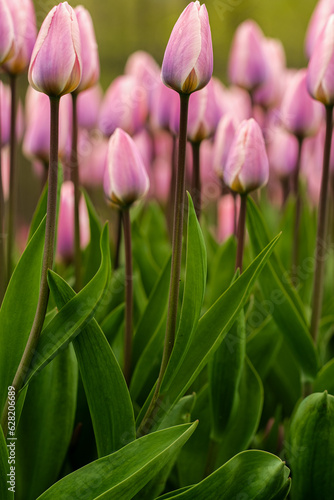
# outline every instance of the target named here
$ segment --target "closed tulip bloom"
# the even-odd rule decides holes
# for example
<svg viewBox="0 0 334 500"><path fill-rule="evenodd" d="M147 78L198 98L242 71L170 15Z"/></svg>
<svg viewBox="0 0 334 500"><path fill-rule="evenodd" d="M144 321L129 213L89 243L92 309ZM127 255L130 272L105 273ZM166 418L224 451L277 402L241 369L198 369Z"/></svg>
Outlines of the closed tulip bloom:
<svg viewBox="0 0 334 500"><path fill-rule="evenodd" d="M121 129L117 128L109 141L107 165L104 177L104 191L107 198L110 202L119 206L122 208L126 208L136 201L144 197L148 191L149 187L149 179L143 161L133 140L128 134Z"/></svg>
<svg viewBox="0 0 334 500"><path fill-rule="evenodd" d="M56 253L59 259L65 261L71 261L74 254L74 184L70 181L65 181L61 187L58 225L57 246L57 251ZM83 197L82 196L79 203L80 225L80 245L83 250L86 247L90 239L90 232L88 211Z"/></svg>
<svg viewBox="0 0 334 500"><path fill-rule="evenodd" d="M75 90L76 94L93 86L98 82L100 74L100 69L98 52L98 48L95 35L93 23L89 11L82 6L78 6L73 10L75 11L78 23L80 36L82 72L81 81Z"/></svg>
<svg viewBox="0 0 334 500"><path fill-rule="evenodd" d="M166 48L162 65L162 79L165 84L179 93L189 94L206 86L211 79L213 68L213 55L211 34L207 10L204 4L202 5L197 1L189 4L181 14L173 29Z"/></svg>
<svg viewBox="0 0 334 500"><path fill-rule="evenodd" d="M240 194L246 194L265 185L268 181L269 175L269 169L268 160L263 137L260 127L255 120L251 118L242 122L237 129L235 137L231 146L224 173L224 182L231 190Z"/></svg>
<svg viewBox="0 0 334 500"><path fill-rule="evenodd" d="M35 42L37 33L35 13L32 0L8 0L7 4L10 10L13 22L15 42L15 49L14 54L3 66L6 71L11 74L18 74L26 70L28 67Z"/></svg>
<svg viewBox="0 0 334 500"><path fill-rule="evenodd" d="M158 129L169 130L171 117L171 110L175 103L179 104L179 97L173 90L166 86L160 81L156 89L152 92L151 107L151 114L150 112L151 123L153 127Z"/></svg>
<svg viewBox="0 0 334 500"><path fill-rule="evenodd" d="M298 151L298 141L296 137L288 132L280 126L275 126L270 131L267 138L267 148L270 170L274 171L278 178L283 179L289 176L295 169L297 163Z"/></svg>
<svg viewBox="0 0 334 500"><path fill-rule="evenodd" d="M264 83L268 75L268 64L264 46L265 40L263 33L257 24L251 20L247 20L238 27L235 33L230 54L228 71L230 82L247 90L251 91L260 85Z"/></svg>
<svg viewBox="0 0 334 500"><path fill-rule="evenodd" d="M125 74L131 75L137 78L138 82L144 87L148 95L148 101L150 112L151 110L152 100L154 93L161 82L160 71L159 65L149 53L139 50L130 55L125 66Z"/></svg>
<svg viewBox="0 0 334 500"><path fill-rule="evenodd" d="M15 48L14 29L12 17L8 6L6 0L0 0L0 64L11 58L14 54Z"/></svg>
<svg viewBox="0 0 334 500"><path fill-rule="evenodd" d="M134 76L128 75L123 75L116 78L111 84L107 90L103 103L99 119L99 127L104 134L109 138L117 128L121 128L129 134L133 135L141 130L144 126L147 118L148 110L147 92Z"/></svg>
<svg viewBox="0 0 334 500"><path fill-rule="evenodd" d="M306 53L309 59L311 56L313 51L316 44L318 38L326 24L331 14L334 14L334 0L319 0L314 10L312 15L307 29L305 45Z"/></svg>
<svg viewBox="0 0 334 500"><path fill-rule="evenodd" d="M232 113L227 113L220 121L218 125L214 140L213 157L213 166L216 173L218 177L223 178L225 168L230 148L234 139L238 123L235 117Z"/></svg>
<svg viewBox="0 0 334 500"><path fill-rule="evenodd" d="M314 135L319 128L323 114L321 105L313 100L308 93L306 85L306 79L307 73L306 69L301 69L293 76L289 82L289 85L284 94L281 106L281 117L282 123L287 130L292 133L301 138Z"/></svg>
<svg viewBox="0 0 334 500"><path fill-rule="evenodd" d="M191 96L188 117L188 127L187 132L189 141L194 142L200 142L205 139L209 138L214 135L219 118L219 111L216 103L214 86L210 80L207 86Z"/></svg>
<svg viewBox="0 0 334 500"><path fill-rule="evenodd" d="M103 97L103 91L99 85L96 85L80 93L77 98L77 118L79 127L82 127L89 130L97 128L100 111Z"/></svg>
<svg viewBox="0 0 334 500"><path fill-rule="evenodd" d="M319 37L317 41L308 66L307 75L307 87L310 94L317 100L328 106L329 105L334 105L334 14L330 16L330 17Z"/></svg>
<svg viewBox="0 0 334 500"><path fill-rule="evenodd" d="M79 166L80 180L82 185L90 188L95 187L100 187L103 183L104 174L107 162L108 140L101 134L90 133L85 129L80 129L78 136L78 155L80 162Z"/></svg>
<svg viewBox="0 0 334 500"><path fill-rule="evenodd" d="M51 97L59 97L67 93L73 92L79 85L81 77L80 37L78 24L75 12L66 1L53 8L47 16L42 25L32 55L28 75L29 83L34 89L44 93Z"/></svg>

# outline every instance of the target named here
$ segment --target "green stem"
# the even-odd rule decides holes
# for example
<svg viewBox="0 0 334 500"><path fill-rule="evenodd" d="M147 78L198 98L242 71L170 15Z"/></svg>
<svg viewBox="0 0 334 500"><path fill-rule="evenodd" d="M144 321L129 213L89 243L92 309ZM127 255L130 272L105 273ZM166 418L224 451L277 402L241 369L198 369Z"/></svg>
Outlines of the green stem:
<svg viewBox="0 0 334 500"><path fill-rule="evenodd" d="M297 161L293 177L292 188L293 193L295 198L295 213L294 228L293 239L292 262L292 274L294 275L296 272L299 260L300 227L301 217L301 196L299 186L299 181L301 161L302 148L303 142L303 138L298 137L298 152Z"/></svg>
<svg viewBox="0 0 334 500"><path fill-rule="evenodd" d="M7 282L9 282L12 271L13 258L12 253L13 253L15 229L16 211L17 189L17 180L16 157L16 120L17 98L17 79L16 75L9 74L11 95L10 130L10 184L9 189L8 212L7 237Z"/></svg>
<svg viewBox="0 0 334 500"><path fill-rule="evenodd" d="M7 284L6 275L6 266L5 243L5 207L3 190L2 179L2 174L1 151L1 101L0 103L0 271L0 307L2 302L6 288L6 282Z"/></svg>
<svg viewBox="0 0 334 500"><path fill-rule="evenodd" d="M177 142L177 138L173 135L172 155L171 160L171 175L169 192L167 204L167 222L169 233L172 240L173 234L173 212L175 203L176 173L177 170L176 165L176 156Z"/></svg>
<svg viewBox="0 0 334 500"><path fill-rule="evenodd" d="M311 327L310 329L311 335L315 343L317 342L319 323L321 314L323 291L324 272L326 253L326 234L328 211L328 197L329 171L331 144L333 127L333 106L326 106L326 133L324 149L322 177L320 195L317 232L315 259L315 265L313 289Z"/></svg>
<svg viewBox="0 0 334 500"><path fill-rule="evenodd" d="M81 259L80 236L79 204L80 195L79 186L79 171L77 147L78 141L78 132L77 109L77 94L72 93L72 137L71 160L71 178L74 185L74 252L75 274L75 288L77 292L81 289Z"/></svg>
<svg viewBox="0 0 334 500"><path fill-rule="evenodd" d="M119 266L120 249L122 233L122 211L118 209L117 218L117 233L116 237L115 254L113 270L117 270Z"/></svg>
<svg viewBox="0 0 334 500"><path fill-rule="evenodd" d="M192 149L193 165L192 188L192 197L194 204L195 211L197 216L198 220L200 220L201 210L201 190L200 167L200 142L191 142Z"/></svg>
<svg viewBox="0 0 334 500"><path fill-rule="evenodd" d="M32 360L44 322L49 296L49 289L47 281L47 276L48 270L52 268L53 263L54 245L56 221L57 191L58 159L58 134L59 112L59 98L50 98L51 115L50 124L50 160L48 182L48 193L46 222L45 239L40 289L37 307L34 320L26 346L12 384L17 394L22 386ZM7 421L8 399L2 415L1 425L5 434L7 433Z"/></svg>
<svg viewBox="0 0 334 500"><path fill-rule="evenodd" d="M245 233L246 219L247 199L247 195L241 195L240 198L241 202L240 203L240 208L238 224L237 233L237 249L235 269L240 269L240 273L242 272L242 268L244 248Z"/></svg>
<svg viewBox="0 0 334 500"><path fill-rule="evenodd" d="M131 229L130 214L128 209L124 210L122 215L124 234L125 258L125 326L124 349L124 376L127 383L129 386L131 375L132 340L132 321L133 299L133 286L132 263L131 236Z"/></svg>
<svg viewBox="0 0 334 500"><path fill-rule="evenodd" d="M179 293L180 270L181 268L182 246L185 195L185 165L187 138L187 126L189 95L185 94L180 94L180 116L178 162L176 189L174 211L173 237L172 244L172 258L168 308L166 329L162 361L155 391L148 409L138 429L138 434L142 435L149 432L154 422L154 416L157 410L157 405L162 382L174 345L176 330Z"/></svg>

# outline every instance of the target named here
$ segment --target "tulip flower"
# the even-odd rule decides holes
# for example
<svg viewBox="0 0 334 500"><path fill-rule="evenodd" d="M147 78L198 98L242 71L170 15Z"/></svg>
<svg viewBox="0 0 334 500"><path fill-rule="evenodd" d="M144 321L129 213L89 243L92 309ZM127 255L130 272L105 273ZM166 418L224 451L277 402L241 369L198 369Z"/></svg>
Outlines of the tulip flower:
<svg viewBox="0 0 334 500"><path fill-rule="evenodd" d="M126 274L125 291L125 328L124 351L124 377L129 384L131 373L132 333L132 307L133 303L132 280L131 233L131 226L129 213L129 209L134 202L144 197L148 191L149 187L149 179L144 166L143 161L133 140L128 134L121 129L117 128L109 141L107 164L104 179L104 191L107 199L111 204L119 207L122 211L122 219L124 231L125 257L125 270Z"/></svg>
<svg viewBox="0 0 334 500"><path fill-rule="evenodd" d="M211 34L208 16L205 5L200 5L199 1L189 3L180 16L173 29L165 51L162 67L162 79L165 84L179 93L189 94L206 86L211 79L213 68L213 56Z"/></svg>
<svg viewBox="0 0 334 500"><path fill-rule="evenodd" d="M104 173L107 160L108 141L102 134L94 133L90 133L84 129L79 129L78 140L78 155L80 162L79 170L80 176L80 181L82 185L91 188L98 187L103 184Z"/></svg>
<svg viewBox="0 0 334 500"><path fill-rule="evenodd" d="M70 181L66 181L61 185L59 211L58 226L57 247L56 251L59 259L67 262L71 261L74 255L74 184ZM85 248L89 242L90 236L89 218L87 208L83 197L81 197L79 206L80 214L80 222L81 228L80 235L81 239L80 240L81 248Z"/></svg>
<svg viewBox="0 0 334 500"><path fill-rule="evenodd" d="M0 57L0 64L2 64L12 57L14 55L15 47L14 29L12 16L8 6L6 0L0 0Z"/></svg>
<svg viewBox="0 0 334 500"><path fill-rule="evenodd" d="M217 226L217 237L219 242L222 243L229 237L235 233L236 229L236 217L238 210L236 210L236 201L235 197L231 194L227 194L222 196L218 203L217 210L218 208L217 219L218 217Z"/></svg>
<svg viewBox="0 0 334 500"><path fill-rule="evenodd" d="M232 44L229 60L229 68L228 66L229 79L232 84L237 85L251 92L257 87L265 82L268 75L268 64L265 49L265 38L259 26L253 20L246 20L236 30Z"/></svg>
<svg viewBox="0 0 334 500"><path fill-rule="evenodd" d="M160 73L160 69L154 58L149 53L140 50L131 54L126 63L125 68L125 75L131 75L137 78L138 83L144 88L148 96L148 103L149 111L151 111L152 101L154 93L161 83Z"/></svg>
<svg viewBox="0 0 334 500"><path fill-rule="evenodd" d="M81 81L74 91L78 93L95 85L99 81L100 70L97 44L92 20L88 10L81 6L78 6L74 9L78 23L80 36L82 72Z"/></svg>
<svg viewBox="0 0 334 500"><path fill-rule="evenodd" d="M121 128L129 134L133 135L138 132L144 127L148 113L148 108L147 93L145 89L133 75L124 75L116 78L108 88L102 106L99 121L99 127L104 134L109 138L117 128Z"/></svg>
<svg viewBox="0 0 334 500"><path fill-rule="evenodd" d="M238 122L233 114L230 112L223 116L220 121L217 128L214 140L213 162L213 166L215 171L219 178L223 179L224 175L224 169L225 169L230 148L234 139L236 131L238 124Z"/></svg>
<svg viewBox="0 0 334 500"><path fill-rule="evenodd" d="M78 124L79 128L84 128L90 130L97 128L98 123L98 119L100 112L102 101L103 95L103 91L99 85L96 85L80 93L77 98L77 116Z"/></svg>
<svg viewBox="0 0 334 500"><path fill-rule="evenodd" d="M314 10L309 23L307 30L305 44L305 50L308 57L310 59L318 38L326 24L331 14L334 14L334 0L319 0Z"/></svg>
<svg viewBox="0 0 334 500"><path fill-rule="evenodd" d="M63 2L53 8L47 16L42 25L35 44L31 58L28 75L30 85L36 90L44 93L51 97L59 97L67 93L73 92L78 86L81 80L82 66L80 52L80 36L77 18L73 9L69 6L67 2Z"/></svg>
<svg viewBox="0 0 334 500"><path fill-rule="evenodd" d="M170 127L171 121L171 117L172 109L179 105L179 98L177 94L171 89L167 87L160 81L160 82L153 92L151 102L151 123L153 127L158 129L167 130L174 132ZM177 115L177 121L179 118L179 111Z"/></svg>
<svg viewBox="0 0 334 500"><path fill-rule="evenodd" d="M309 92L313 98L321 102L326 106L334 106L334 21L334 13L329 18L323 30L319 36L316 43L308 66L307 75L307 87Z"/></svg>

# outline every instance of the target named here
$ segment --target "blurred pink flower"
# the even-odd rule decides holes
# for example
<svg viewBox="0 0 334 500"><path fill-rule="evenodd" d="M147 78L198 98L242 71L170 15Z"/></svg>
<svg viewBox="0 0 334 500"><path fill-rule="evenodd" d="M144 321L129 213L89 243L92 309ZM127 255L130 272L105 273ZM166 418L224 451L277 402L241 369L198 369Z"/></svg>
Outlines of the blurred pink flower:
<svg viewBox="0 0 334 500"><path fill-rule="evenodd" d="M15 45L14 30L13 21L11 13L7 4L7 0L0 0L0 64L2 64L12 57L15 52Z"/></svg>
<svg viewBox="0 0 334 500"><path fill-rule="evenodd" d="M188 127L187 132L188 140L192 142L200 142L205 139L212 137L214 134L220 117L216 102L214 86L210 81L206 87L195 93L190 98L190 102L188 114Z"/></svg>
<svg viewBox="0 0 334 500"><path fill-rule="evenodd" d="M90 132L84 129L79 129L78 138L78 150L80 183L88 188L96 187L100 187L102 184L107 161L108 141L100 132L96 131Z"/></svg>
<svg viewBox="0 0 334 500"><path fill-rule="evenodd" d="M85 128L89 130L96 128L98 124L98 119L102 102L103 96L103 91L99 85L96 85L84 91L80 92L77 98L77 118L79 127Z"/></svg>
<svg viewBox="0 0 334 500"><path fill-rule="evenodd" d="M131 75L137 78L138 82L144 87L147 93L149 110L151 111L152 101L154 93L161 83L160 68L154 58L147 52L140 50L130 55L125 66L125 74Z"/></svg>
<svg viewBox="0 0 334 500"><path fill-rule="evenodd" d="M222 243L229 237L234 234L235 227L235 200L232 194L227 194L220 198L217 207L218 224L217 227L217 237L219 242ZM237 213L239 209L239 198L237 204ZM236 214L238 219L238 212L237 214Z"/></svg>
<svg viewBox="0 0 334 500"><path fill-rule="evenodd" d="M239 123L235 117L231 112L224 115L221 119L218 125L215 136L214 140L213 159L213 166L215 171L219 178L223 179L223 175L231 145L234 139L237 127Z"/></svg>
<svg viewBox="0 0 334 500"><path fill-rule="evenodd" d="M4 200L6 201L8 198L9 194L10 172L10 163L9 146L8 146L1 148L1 158L2 166L1 170L2 180L3 190Z"/></svg>
<svg viewBox="0 0 334 500"><path fill-rule="evenodd" d="M305 48L308 58L312 57L311 56L318 38L329 18L331 14L334 14L334 0L319 0L314 10L309 23L307 30L305 44Z"/></svg>
<svg viewBox="0 0 334 500"><path fill-rule="evenodd" d="M294 135L287 132L286 130L279 126L274 126L270 131L270 132L267 136L267 148L270 171L273 171L279 179L288 177L295 169L297 163L298 151L298 140Z"/></svg>
<svg viewBox="0 0 334 500"><path fill-rule="evenodd" d="M78 23L80 36L82 72L80 83L75 89L75 93L79 93L92 87L97 84L100 74L100 69L98 52L98 48L95 35L93 23L90 14L87 9L80 5L74 8Z"/></svg>

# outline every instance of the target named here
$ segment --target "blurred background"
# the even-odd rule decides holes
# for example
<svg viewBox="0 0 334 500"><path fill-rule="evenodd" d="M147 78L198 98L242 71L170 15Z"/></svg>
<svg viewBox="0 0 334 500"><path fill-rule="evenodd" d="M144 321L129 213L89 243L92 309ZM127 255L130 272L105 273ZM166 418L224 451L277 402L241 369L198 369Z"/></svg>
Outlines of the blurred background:
<svg viewBox="0 0 334 500"><path fill-rule="evenodd" d="M110 0L74 0L69 3L74 6L81 4L90 11L94 24L99 49L101 69L101 85L105 91L114 78L123 72L127 58L133 52L140 49L148 51L161 66L166 45L173 26L182 11L189 2L185 0L125 0L121 2L114 2ZM226 73L228 56L235 28L245 19L252 18L258 23L267 37L279 38L283 42L289 67L301 67L307 64L304 52L304 41L306 29L312 12L316 4L316 0L209 0L205 2L208 10L213 41L214 61L214 75L221 79L224 83L228 84ZM40 183L33 173L30 163L19 154L19 173L18 220L19 224L29 224L40 193ZM38 29L47 14L56 3L52 0L34 0ZM23 102L27 87L27 76L24 74L19 77L19 93ZM3 73L0 78L7 83L9 79Z"/></svg>

